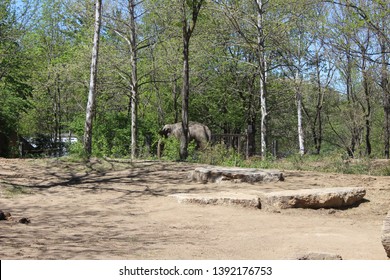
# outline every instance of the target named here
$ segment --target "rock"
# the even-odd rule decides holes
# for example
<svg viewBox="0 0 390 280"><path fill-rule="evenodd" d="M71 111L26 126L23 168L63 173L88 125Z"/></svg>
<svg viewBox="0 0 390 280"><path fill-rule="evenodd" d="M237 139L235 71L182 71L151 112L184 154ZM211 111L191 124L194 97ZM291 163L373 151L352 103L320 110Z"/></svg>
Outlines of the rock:
<svg viewBox="0 0 390 280"><path fill-rule="evenodd" d="M0 210L0 220L5 220L6 218L4 212Z"/></svg>
<svg viewBox="0 0 390 280"><path fill-rule="evenodd" d="M276 209L299 208L311 208L315 209L324 208L341 208L351 206L362 200L366 193L365 188L342 187L338 188L307 189L295 190L291 190L267 193L261 196L261 208L273 210Z"/></svg>
<svg viewBox="0 0 390 280"><path fill-rule="evenodd" d="M1 209L0 212L0 220L12 220L12 217L10 212L3 212Z"/></svg>
<svg viewBox="0 0 390 280"><path fill-rule="evenodd" d="M18 221L20 222L18 223L27 224L31 223L31 220L28 218L22 218Z"/></svg>
<svg viewBox="0 0 390 280"><path fill-rule="evenodd" d="M299 255L294 259L299 260L342 260L342 258L341 256L337 254L327 253L322 253L310 252L310 253Z"/></svg>
<svg viewBox="0 0 390 280"><path fill-rule="evenodd" d="M215 167L200 167L191 172L189 176L191 180L201 183L216 182L218 183L224 181L242 182L253 183L261 182L280 181L284 180L283 174L279 171L275 170L263 170L251 168L237 168Z"/></svg>
<svg viewBox="0 0 390 280"><path fill-rule="evenodd" d="M383 223L381 241L386 253L388 258L390 258L390 211L389 211Z"/></svg>
<svg viewBox="0 0 390 280"><path fill-rule="evenodd" d="M170 196L177 199L179 203L194 203L206 205L238 205L244 207L260 208L260 204L259 199L257 195L253 195L236 193L221 193L209 194L211 193L203 194L191 194L180 193L171 195Z"/></svg>
<svg viewBox="0 0 390 280"><path fill-rule="evenodd" d="M12 221L16 222L12 216L10 212L3 212L1 209L0 212L0 220L5 220ZM29 218L23 218L19 220L19 223L28 224L31 222Z"/></svg>

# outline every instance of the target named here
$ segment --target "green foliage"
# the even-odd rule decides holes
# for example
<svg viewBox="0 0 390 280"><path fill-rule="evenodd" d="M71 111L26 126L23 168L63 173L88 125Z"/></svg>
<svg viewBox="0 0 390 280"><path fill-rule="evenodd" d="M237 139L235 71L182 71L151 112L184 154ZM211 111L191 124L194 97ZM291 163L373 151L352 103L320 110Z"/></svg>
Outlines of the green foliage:
<svg viewBox="0 0 390 280"><path fill-rule="evenodd" d="M12 5L12 1L7 0L0 3L0 156L8 156L15 155L18 148L12 145L17 140L16 136L20 125L19 121L21 114L29 108L29 104L28 99L33 88L27 83L29 67L30 66L28 56L24 53L20 43L20 38L22 31L17 28L15 10Z"/></svg>
<svg viewBox="0 0 390 280"><path fill-rule="evenodd" d="M173 137L171 137L163 140L162 143L164 146L164 148L162 154L162 159L176 161L180 159L179 153L180 149L180 141L177 139Z"/></svg>
<svg viewBox="0 0 390 280"><path fill-rule="evenodd" d="M97 118L94 125L93 138L93 155L100 157L104 156L119 157L125 157L129 155L130 132L129 125L129 121L127 115L123 113L105 113Z"/></svg>
<svg viewBox="0 0 390 280"><path fill-rule="evenodd" d="M368 57L367 64L370 110L369 117L361 67L363 58L359 53L359 42L367 44L369 53L379 53L379 41L390 38L385 28L389 22L387 6L376 0L369 6L363 1L352 1L368 16L365 20L356 8L339 6L319 1L296 0L292 2L277 0L267 2L262 12L265 20L263 28L267 61L268 149L277 140L279 160L269 156L261 161L254 159L246 160L235 151L222 145L210 146L204 151L195 151L194 143L190 144L189 161L232 166L277 167L304 170L320 170L343 173L374 172L372 157L383 157L384 120L383 99L380 76L383 71L379 55ZM84 133L85 109L89 83L89 72L94 16L93 1L32 1L31 10L23 10L24 0L17 5L10 0L0 2L0 133L4 139L17 133L26 137L42 134L48 137L70 132L80 140L70 148L73 155L84 157L82 143ZM225 133L244 133L249 123L256 126L256 149L258 153L261 115L259 98L260 84L258 53L259 30L256 26L258 12L252 0L236 1L208 1L201 11L190 43L190 78L189 119L207 124L214 134ZM182 55L180 1L148 0L137 2L138 70L138 147L141 157L152 157L156 155L156 144L159 138L158 131L163 124L181 121ZM125 37L129 34L127 4L107 0L102 34L93 139L93 156L128 157L130 145L130 109L133 102L130 98L131 72L129 45ZM307 156L297 155L297 118L295 96L297 82L291 75L298 67L301 74L304 115L303 123ZM174 139L166 139L163 157L169 160L178 160L180 143ZM370 120L372 153L366 160L365 121ZM322 143L320 155L309 155L314 152L319 120L322 121ZM365 159L354 163L345 156L355 134L354 157ZM350 71L352 97L346 95L346 83L348 66ZM368 28L372 37L366 42L362 42ZM322 104L318 102L319 88L324 94ZM354 51L348 64L347 49ZM318 108L322 108L320 119L316 119ZM321 72L317 77L317 62ZM321 55L317 58L314 54L315 50Z"/></svg>
<svg viewBox="0 0 390 280"><path fill-rule="evenodd" d="M278 169L324 172L346 174L362 174L378 176L388 176L390 168L390 166L387 161L378 160L367 158L353 159L346 157L344 152L339 151L327 154L319 155L310 155L300 156L299 154L295 154L283 159L277 159L259 160L253 159L246 163L246 167L267 168L274 168Z"/></svg>
<svg viewBox="0 0 390 280"><path fill-rule="evenodd" d="M205 150L199 151L196 162L201 163L214 165L233 166L243 166L243 156L237 153L233 148L227 149L223 144L217 144L213 146L208 146Z"/></svg>
<svg viewBox="0 0 390 280"><path fill-rule="evenodd" d="M169 137L167 138L163 138L161 142L163 146L162 159L164 160L179 161L180 159L180 140L179 140L174 137ZM196 145L194 141L193 141L189 143L188 148L188 160L191 161L195 161L197 156L197 153L195 149Z"/></svg>
<svg viewBox="0 0 390 280"><path fill-rule="evenodd" d="M84 158L85 154L84 155L84 150L83 145L81 141L77 141L79 142L72 143L69 147L69 152L71 156L79 157L80 158Z"/></svg>

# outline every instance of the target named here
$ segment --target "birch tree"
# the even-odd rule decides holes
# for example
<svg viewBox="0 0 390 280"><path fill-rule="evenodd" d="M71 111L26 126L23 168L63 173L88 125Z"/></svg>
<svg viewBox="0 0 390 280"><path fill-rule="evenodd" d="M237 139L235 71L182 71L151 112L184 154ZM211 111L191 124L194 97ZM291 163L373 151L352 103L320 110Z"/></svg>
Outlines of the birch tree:
<svg viewBox="0 0 390 280"><path fill-rule="evenodd" d="M309 51L313 44L314 40L308 30L311 19L311 16L314 16L313 12L310 6L306 7L299 5L300 9L296 10L292 9L289 16L289 22L288 26L289 30L289 35L286 41L283 45L280 53L283 58L282 68L285 76L292 81L295 95L297 118L297 131L299 151L300 156L304 155L306 151L305 146L305 136L303 120L304 107L303 100L303 86L309 67ZM302 3L296 3L297 5Z"/></svg>
<svg viewBox="0 0 390 280"><path fill-rule="evenodd" d="M260 0L256 0L257 18L257 23L256 27L257 31L257 47L260 79L259 88L260 101L261 117L261 125L260 123L261 131L260 141L261 147L261 156L263 160L266 157L267 151L267 118L268 114L267 103L267 62L265 48L266 42L266 38L264 30L264 17L266 6L269 1Z"/></svg>
<svg viewBox="0 0 390 280"><path fill-rule="evenodd" d="M138 69L138 50L139 52L137 25L136 21L137 17L137 9L140 3L135 0L124 0L123 2L119 2L117 7L114 8L112 16L109 16L112 22L114 32L127 43L126 53L126 57L125 61L129 61L130 71L119 69L123 65L116 65L115 67L120 75L128 86L130 94L129 95L130 134L131 134L130 152L131 158L134 159L138 156L138 114L139 92Z"/></svg>
<svg viewBox="0 0 390 280"><path fill-rule="evenodd" d="M223 7L225 14L228 18L233 29L239 36L243 42L233 42L233 44L239 45L243 44L255 54L256 60L252 65L257 69L258 79L258 97L260 105L260 153L263 160L267 154L267 122L269 111L268 113L267 101L268 97L267 90L267 81L268 63L266 43L270 36L268 28L265 25L265 17L267 13L267 9L269 5L269 1L265 0L250 0L252 1L240 3L241 1L234 2L228 1L223 1Z"/></svg>
<svg viewBox="0 0 390 280"><path fill-rule="evenodd" d="M90 71L90 83L89 88L88 101L86 109L86 116L84 134L84 150L87 156L90 157L92 150L92 138L93 120L95 108L95 104L97 91L97 74L98 68L99 46L101 23L102 4L102 0L96 0L95 7L95 15L94 32L92 53L92 57Z"/></svg>

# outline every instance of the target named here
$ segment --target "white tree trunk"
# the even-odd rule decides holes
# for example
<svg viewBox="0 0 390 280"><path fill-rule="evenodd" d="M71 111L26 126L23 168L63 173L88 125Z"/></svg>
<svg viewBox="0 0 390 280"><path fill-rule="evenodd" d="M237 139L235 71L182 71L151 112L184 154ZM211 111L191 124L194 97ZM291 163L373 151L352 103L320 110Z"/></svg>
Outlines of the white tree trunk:
<svg viewBox="0 0 390 280"><path fill-rule="evenodd" d="M297 92L297 97L296 95L297 101L297 108L298 126L298 133L299 149L299 153L302 157L305 153L304 138L304 134L302 120L302 97L301 92Z"/></svg>
<svg viewBox="0 0 390 280"><path fill-rule="evenodd" d="M136 6L135 0L129 0L130 24L130 47L131 51L130 56L130 61L132 69L131 72L131 133L131 158L134 159L138 156L137 152L137 138L138 130L137 132L138 124L137 126L138 120L138 88L137 65L137 39L136 34L135 11L135 4Z"/></svg>
<svg viewBox="0 0 390 280"><path fill-rule="evenodd" d="M88 100L86 110L86 116L84 136L84 149L88 158L92 152L92 137L93 119L95 108L96 93L97 71L99 48L100 31L101 25L102 0L96 0L95 9L95 26L93 43L92 54L91 68L90 75L90 84L89 89Z"/></svg>
<svg viewBox="0 0 390 280"><path fill-rule="evenodd" d="M302 100L301 85L300 87L301 82L299 76L299 72L297 69L295 77L296 89L296 95L297 113L298 133L299 150L299 154L302 156L305 154L304 137L302 110Z"/></svg>
<svg viewBox="0 0 390 280"><path fill-rule="evenodd" d="M264 8L262 0L256 0L257 8L257 32L258 54L259 67L260 79L260 87L259 91L260 95L261 119L261 154L262 159L265 159L267 152L267 147L266 143L267 135L267 117L268 113L267 108L267 90L266 92L267 74L266 76L267 67L265 51L265 38L263 30L263 18Z"/></svg>
<svg viewBox="0 0 390 280"><path fill-rule="evenodd" d="M266 82L266 76L265 71L262 76L261 74L260 81L260 96L261 116L261 155L262 159L265 159L267 152L266 137L267 139L267 117L268 113L267 109L266 88L265 90Z"/></svg>

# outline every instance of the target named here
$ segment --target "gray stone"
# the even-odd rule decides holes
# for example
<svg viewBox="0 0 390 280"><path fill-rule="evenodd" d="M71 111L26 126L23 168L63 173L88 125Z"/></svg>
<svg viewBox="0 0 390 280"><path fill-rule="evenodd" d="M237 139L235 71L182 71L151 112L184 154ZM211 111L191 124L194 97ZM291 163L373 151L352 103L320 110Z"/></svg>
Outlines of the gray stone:
<svg viewBox="0 0 390 280"><path fill-rule="evenodd" d="M12 220L12 217L10 212L3 212L1 209L0 212L0 220Z"/></svg>
<svg viewBox="0 0 390 280"><path fill-rule="evenodd" d="M180 203L193 203L205 205L236 205L244 207L260 208L260 204L259 199L257 195L244 194L238 193L221 193L193 194L180 193L171 195L170 196L176 199Z"/></svg>
<svg viewBox="0 0 390 280"><path fill-rule="evenodd" d="M292 190L273 192L262 195L261 200L261 208L273 210L276 209L299 208L311 208L315 209L324 208L341 208L351 206L361 201L366 193L365 188L351 187L343 187L339 188L333 188L311 189Z"/></svg>
<svg viewBox="0 0 390 280"><path fill-rule="evenodd" d="M263 170L252 168L238 168L216 167L211 166L209 167L200 167L191 172L189 176L191 180L201 183L215 182L219 183L223 181L241 182L254 183L260 182L283 181L284 179L283 175L280 171L274 170Z"/></svg>
<svg viewBox="0 0 390 280"><path fill-rule="evenodd" d="M342 260L342 258L340 255L331 253L323 253L311 252L305 254L299 255L294 259L299 260Z"/></svg>
<svg viewBox="0 0 390 280"><path fill-rule="evenodd" d="M382 244L384 248L388 258L390 258L390 211L389 211L384 221L383 220L382 234L381 238Z"/></svg>

